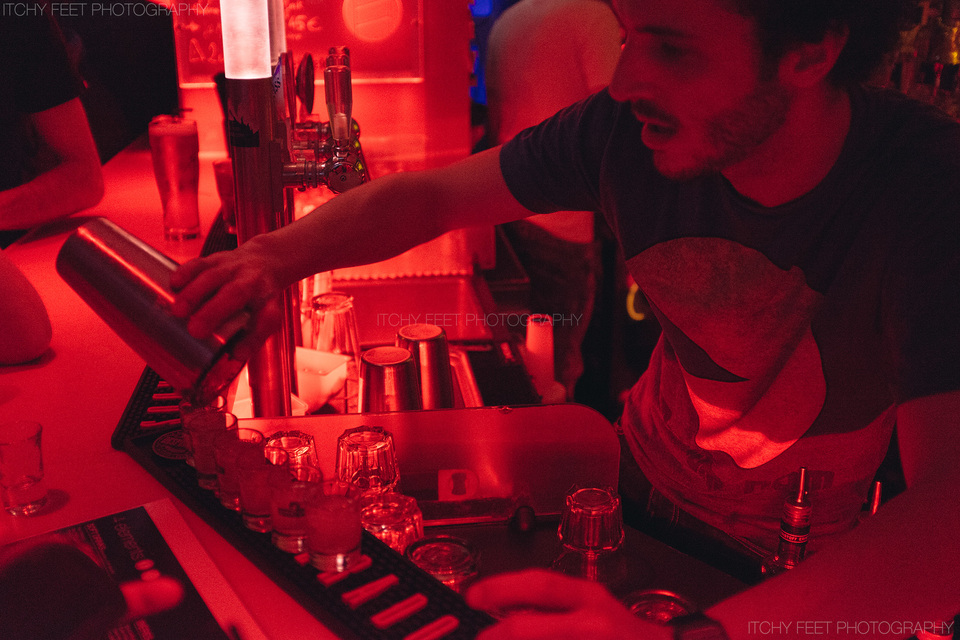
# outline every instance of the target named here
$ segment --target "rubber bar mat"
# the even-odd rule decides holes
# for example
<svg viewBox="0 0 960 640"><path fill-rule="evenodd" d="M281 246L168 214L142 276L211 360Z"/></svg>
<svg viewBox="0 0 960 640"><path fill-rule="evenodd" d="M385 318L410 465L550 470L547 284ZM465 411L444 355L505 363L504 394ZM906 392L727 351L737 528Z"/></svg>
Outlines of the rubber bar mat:
<svg viewBox="0 0 960 640"><path fill-rule="evenodd" d="M469 608L461 596L438 581L369 533L364 530L361 549L364 557L354 570L340 574L320 573L301 558L279 550L271 543L270 534L251 531L244 526L239 514L222 506L214 493L198 487L195 470L186 463L178 412L179 395L150 368L146 367L111 439L111 446L129 455L334 633L343 638L429 640L433 638L471 638L495 620L486 614Z"/></svg>

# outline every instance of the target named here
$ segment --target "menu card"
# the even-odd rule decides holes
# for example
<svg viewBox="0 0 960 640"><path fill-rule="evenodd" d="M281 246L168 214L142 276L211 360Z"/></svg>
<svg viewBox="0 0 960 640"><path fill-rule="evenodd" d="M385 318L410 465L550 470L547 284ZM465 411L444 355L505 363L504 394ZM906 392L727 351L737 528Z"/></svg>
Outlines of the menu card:
<svg viewBox="0 0 960 640"><path fill-rule="evenodd" d="M110 640L266 640L264 635L191 531L170 500L162 500L38 536L37 539L53 536L61 542L68 541L78 546L119 583L138 580L151 580L158 576L168 576L180 582L184 590L184 597L176 606L161 613L138 619L114 629L106 636Z"/></svg>

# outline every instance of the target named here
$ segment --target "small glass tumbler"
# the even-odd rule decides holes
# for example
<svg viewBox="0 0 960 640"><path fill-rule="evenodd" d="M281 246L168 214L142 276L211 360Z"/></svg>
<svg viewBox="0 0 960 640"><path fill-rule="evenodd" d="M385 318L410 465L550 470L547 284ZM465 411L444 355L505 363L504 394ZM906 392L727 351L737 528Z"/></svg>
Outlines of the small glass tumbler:
<svg viewBox="0 0 960 640"><path fill-rule="evenodd" d="M181 401L178 406L181 427L183 434L183 441L188 453L186 463L191 466L194 466L192 439L186 425L187 416L197 411L206 410L213 408L221 411L226 410L226 398L223 396L217 396L210 404L198 404L186 399Z"/></svg>
<svg viewBox="0 0 960 640"><path fill-rule="evenodd" d="M620 499L616 492L609 488L576 488L566 496L566 503L558 530L558 536L564 548L581 552L597 553L616 550L621 545L624 535Z"/></svg>
<svg viewBox="0 0 960 640"><path fill-rule="evenodd" d="M329 399L327 404L338 413L356 413L358 408L359 374L361 352L357 319L352 296L341 292L330 292L316 296L312 300L312 339L313 348L320 351L344 355L350 358L344 370L344 383Z"/></svg>
<svg viewBox="0 0 960 640"><path fill-rule="evenodd" d="M405 552L405 556L419 567L456 592L463 593L478 573L479 554L467 541L457 537L444 535L437 535L423 538L409 545Z"/></svg>
<svg viewBox="0 0 960 640"><path fill-rule="evenodd" d="M414 498L393 492L364 496L361 500L361 521L364 528L399 553L403 553L410 544L422 538L424 533L422 512Z"/></svg>
<svg viewBox="0 0 960 640"><path fill-rule="evenodd" d="M7 512L13 515L33 515L39 512L47 501L47 490L43 480L44 472L41 447L42 426L39 422L21 420L0 424L0 497Z"/></svg>
<svg viewBox="0 0 960 640"><path fill-rule="evenodd" d="M350 483L337 480L328 480L317 484L313 487L306 505L306 546L309 553L311 564L320 571L346 571L360 558L362 533L359 493L356 487Z"/></svg>
<svg viewBox="0 0 960 640"><path fill-rule="evenodd" d="M274 447L282 449L287 452L290 464L307 464L313 466L318 466L318 458L315 446L315 440L312 435L298 430L288 430L274 433L269 436L266 443L268 447Z"/></svg>
<svg viewBox="0 0 960 640"><path fill-rule="evenodd" d="M234 511L240 511L239 474L237 459L241 452L248 449L263 457L265 437L259 430L242 427L219 434L214 440L214 457L216 465L219 498L222 505Z"/></svg>
<svg viewBox="0 0 960 640"><path fill-rule="evenodd" d="M336 475L339 480L354 483L363 494L372 494L395 490L399 481L399 472L397 466L395 449L392 434L381 427L362 426L345 430L337 439Z"/></svg>
<svg viewBox="0 0 960 640"><path fill-rule="evenodd" d="M306 508L312 493L323 479L320 469L314 466L305 464L289 464L286 468L287 473L275 476L271 481L271 520L273 529L272 542L279 549L286 552L298 554L305 550L307 529L306 516Z"/></svg>
<svg viewBox="0 0 960 640"><path fill-rule="evenodd" d="M286 478L287 453L281 450L268 448L258 452L247 448L238 454L237 461L241 516L244 526L256 532L265 533L272 530L271 513L271 502L274 479L278 476Z"/></svg>
<svg viewBox="0 0 960 640"><path fill-rule="evenodd" d="M609 488L576 488L568 494L558 530L558 537L561 543L561 550L551 567L559 572L601 583L613 589L626 577L626 564L622 554L618 553L624 537L620 500L615 491Z"/></svg>
<svg viewBox="0 0 960 640"><path fill-rule="evenodd" d="M207 407L184 415L183 422L184 430L189 436L189 440L193 453L193 459L199 486L205 489L213 491L218 491L216 461L214 457L214 442L217 436L226 431L235 430L237 426L237 417L233 414L215 407Z"/></svg>

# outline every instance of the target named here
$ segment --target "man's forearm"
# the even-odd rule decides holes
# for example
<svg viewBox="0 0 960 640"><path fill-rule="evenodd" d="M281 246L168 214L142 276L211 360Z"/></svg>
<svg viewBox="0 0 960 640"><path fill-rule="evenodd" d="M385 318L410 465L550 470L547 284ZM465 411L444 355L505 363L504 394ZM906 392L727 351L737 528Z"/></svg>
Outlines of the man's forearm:
<svg viewBox="0 0 960 640"><path fill-rule="evenodd" d="M273 257L273 268L279 282L286 285L318 272L372 263L392 257L451 230L469 226L495 224L531 215L509 193L499 171L497 151L491 150L442 169L388 175L335 197L307 216L270 234L255 239L257 246ZM471 182L468 176L485 176L466 188Z"/></svg>
<svg viewBox="0 0 960 640"><path fill-rule="evenodd" d="M64 162L24 184L5 191L0 191L0 229L27 229L71 214L93 206L99 202L103 194L103 181L99 165L93 166L82 163Z"/></svg>

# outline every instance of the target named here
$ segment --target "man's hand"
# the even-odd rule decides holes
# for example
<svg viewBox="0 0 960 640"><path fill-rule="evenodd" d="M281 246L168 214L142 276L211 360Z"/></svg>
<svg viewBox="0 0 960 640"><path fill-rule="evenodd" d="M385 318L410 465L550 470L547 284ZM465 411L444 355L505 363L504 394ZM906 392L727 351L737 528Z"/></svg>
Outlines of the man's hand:
<svg viewBox="0 0 960 640"><path fill-rule="evenodd" d="M669 638L670 634L667 628L642 621L635 617L600 584L574 578L546 570L528 570L520 572L499 575L478 582L465 595L470 606L503 618L499 623L485 630L478 636L479 640L505 639L534 640L540 638L552 640L566 638L575 639L608 640Z"/></svg>
<svg viewBox="0 0 960 640"><path fill-rule="evenodd" d="M246 360L267 337L278 330L282 316L278 300L283 285L277 281L267 252L258 248L254 239L233 251L216 253L207 257L191 260L180 267L171 277L171 286L178 293L171 310L178 317L189 318L187 327L192 336L203 339L211 335L228 320L240 313L247 312L252 316L246 338L234 348L234 357Z"/></svg>

